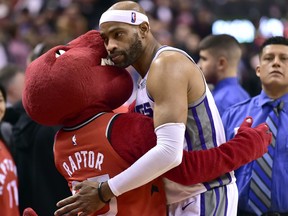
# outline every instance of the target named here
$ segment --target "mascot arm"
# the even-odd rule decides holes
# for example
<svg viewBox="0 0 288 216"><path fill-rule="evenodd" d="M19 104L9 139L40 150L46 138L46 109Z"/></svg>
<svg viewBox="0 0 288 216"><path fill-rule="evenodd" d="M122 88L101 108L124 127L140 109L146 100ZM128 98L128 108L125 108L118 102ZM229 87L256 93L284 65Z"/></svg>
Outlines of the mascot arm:
<svg viewBox="0 0 288 216"><path fill-rule="evenodd" d="M226 173L239 168L239 167L252 161L260 157L268 151L268 145L271 143L272 137L268 127L266 124L261 124L254 128L251 128L253 120L251 117L247 117L242 123L237 133L234 138L223 144L218 147L207 150L191 151L190 152L184 151L182 163L178 166L165 173L164 176L171 180L184 185L187 185L210 181ZM251 119L251 121L246 121L247 119Z"/></svg>
<svg viewBox="0 0 288 216"><path fill-rule="evenodd" d="M252 122L248 123L244 121L239 129L238 133L234 138L218 147L207 150L193 151L183 151L183 159L181 164L167 172L163 176L171 180L181 184L188 185L210 181L226 173L236 169L245 164L260 157L267 152L267 147L271 141L271 134L267 133L268 127L262 124L255 128L251 128ZM150 149L156 145L156 137L154 130L152 119L135 113L121 115L115 122L113 126L111 142L114 148L119 155L130 164L133 163ZM127 134L127 136L123 136L123 134Z"/></svg>
<svg viewBox="0 0 288 216"><path fill-rule="evenodd" d="M132 164L138 160L139 158L156 145L157 138L154 132L154 128L152 119L137 113L128 113L126 114L121 114L114 123L111 135L111 144L115 150L124 160L130 164Z"/></svg>

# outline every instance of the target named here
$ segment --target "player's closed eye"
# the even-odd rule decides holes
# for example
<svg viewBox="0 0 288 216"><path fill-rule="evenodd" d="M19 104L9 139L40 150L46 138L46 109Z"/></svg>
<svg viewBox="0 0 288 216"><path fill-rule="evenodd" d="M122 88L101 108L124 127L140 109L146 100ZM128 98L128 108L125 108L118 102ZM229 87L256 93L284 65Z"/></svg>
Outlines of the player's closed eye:
<svg viewBox="0 0 288 216"><path fill-rule="evenodd" d="M124 34L123 32L115 32L114 38L117 39L121 38Z"/></svg>
<svg viewBox="0 0 288 216"><path fill-rule="evenodd" d="M280 57L282 61L287 61L288 60L288 56L284 55L286 56L282 56Z"/></svg>

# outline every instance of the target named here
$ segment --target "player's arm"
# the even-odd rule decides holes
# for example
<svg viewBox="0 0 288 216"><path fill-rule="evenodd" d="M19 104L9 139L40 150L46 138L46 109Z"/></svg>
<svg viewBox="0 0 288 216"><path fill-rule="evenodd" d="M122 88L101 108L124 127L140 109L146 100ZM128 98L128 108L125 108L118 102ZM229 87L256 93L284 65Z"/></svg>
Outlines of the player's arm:
<svg viewBox="0 0 288 216"><path fill-rule="evenodd" d="M187 115L187 88L188 84L187 77L184 77L183 66L183 59L178 57L182 55L170 56L165 55L162 57L158 58L151 66L147 83L147 87L156 104L154 116L157 120L154 122L155 130L157 137L157 144L130 167L118 175L108 180L109 187L114 195L118 196L128 191L143 185L152 180L160 176L167 171L180 164L182 159L184 138L185 126Z"/></svg>
<svg viewBox="0 0 288 216"><path fill-rule="evenodd" d="M191 70L194 65L188 58L183 55L179 53L170 51L166 51L159 56L151 67L150 72L148 76L147 83L147 88L148 92L154 101L154 112L153 119L155 128L168 123L179 123L186 124L187 117L188 101L187 95L188 89L188 85L189 75L188 70Z"/></svg>

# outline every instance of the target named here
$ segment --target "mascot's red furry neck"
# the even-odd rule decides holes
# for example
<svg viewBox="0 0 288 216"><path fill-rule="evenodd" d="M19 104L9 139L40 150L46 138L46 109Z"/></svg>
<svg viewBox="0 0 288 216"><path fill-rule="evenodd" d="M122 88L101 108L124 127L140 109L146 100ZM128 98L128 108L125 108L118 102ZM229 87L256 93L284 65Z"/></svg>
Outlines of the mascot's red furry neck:
<svg viewBox="0 0 288 216"><path fill-rule="evenodd" d="M50 126L51 125L74 126L83 122L99 112L110 112L120 106L129 99L133 88L133 83L130 74L124 69L113 66L105 66L101 65L101 60L107 58L107 53L102 39L99 32L95 30L92 30L72 41L67 45L60 45L51 49L35 60L27 67L26 74L25 87L23 95L23 104L26 111L32 119L41 124Z"/></svg>

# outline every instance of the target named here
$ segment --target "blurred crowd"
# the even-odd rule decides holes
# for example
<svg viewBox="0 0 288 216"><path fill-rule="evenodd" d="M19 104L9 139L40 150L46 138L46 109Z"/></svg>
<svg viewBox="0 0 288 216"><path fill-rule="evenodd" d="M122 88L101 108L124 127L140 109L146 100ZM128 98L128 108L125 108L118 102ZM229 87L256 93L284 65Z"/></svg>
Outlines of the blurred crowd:
<svg viewBox="0 0 288 216"><path fill-rule="evenodd" d="M2 0L0 3L0 68L10 63L16 64L24 71L27 64L26 60L28 56L38 43L45 43L50 47L54 45L65 43L91 29L97 29L100 15L111 5L118 1L114 0ZM197 48L200 40L212 32L212 24L216 19L237 16L236 10L241 17L246 13L247 16L256 26L263 13L267 16L279 18L287 16L285 1L267 1L251 0L240 1L236 0L165 0L140 0L139 2L148 13L154 34L158 40L164 44L171 45L182 49L188 52L197 62L199 58ZM239 66L239 79L244 88L253 96L259 93L260 89L260 85L258 80L255 75L254 70L257 59L255 56L258 50L258 46L263 40L260 35L256 35L255 43L243 44L243 55L241 63ZM261 7L265 5L264 9Z"/></svg>

